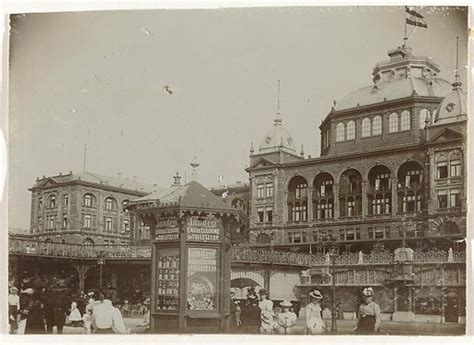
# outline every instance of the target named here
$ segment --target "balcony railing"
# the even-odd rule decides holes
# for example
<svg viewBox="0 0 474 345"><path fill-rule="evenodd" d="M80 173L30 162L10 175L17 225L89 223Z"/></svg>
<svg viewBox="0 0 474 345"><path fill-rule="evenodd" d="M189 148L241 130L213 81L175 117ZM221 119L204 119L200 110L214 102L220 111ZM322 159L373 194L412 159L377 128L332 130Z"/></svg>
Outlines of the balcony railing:
<svg viewBox="0 0 474 345"><path fill-rule="evenodd" d="M49 256L82 259L91 259L101 257L113 259L133 259L137 258L146 259L151 259L151 246L105 245L86 246L82 245L35 241L28 239L10 238L8 243L9 253L28 256ZM231 247L231 257L233 262L250 263L260 263L289 265L303 267L326 266L331 264L328 257L322 254L296 253L254 248L237 247ZM389 253L373 253L369 254L350 253L338 255L336 265L391 264L393 260L393 255ZM414 263L444 263L448 262L459 263L465 262L466 258L465 252L457 252L431 251L432 252L414 253Z"/></svg>
<svg viewBox="0 0 474 345"><path fill-rule="evenodd" d="M441 214L449 214L460 213L461 211L461 207L452 207L450 208L441 208L437 209L436 213Z"/></svg>

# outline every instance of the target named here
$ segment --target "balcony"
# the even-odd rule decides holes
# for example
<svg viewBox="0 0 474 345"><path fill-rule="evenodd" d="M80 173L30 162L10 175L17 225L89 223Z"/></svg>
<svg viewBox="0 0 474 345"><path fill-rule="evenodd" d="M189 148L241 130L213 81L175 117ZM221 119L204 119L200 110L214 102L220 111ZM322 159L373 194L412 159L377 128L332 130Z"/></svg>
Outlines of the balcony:
<svg viewBox="0 0 474 345"><path fill-rule="evenodd" d="M461 207L452 207L450 208L438 208L436 211L437 214L457 214L462 212Z"/></svg>

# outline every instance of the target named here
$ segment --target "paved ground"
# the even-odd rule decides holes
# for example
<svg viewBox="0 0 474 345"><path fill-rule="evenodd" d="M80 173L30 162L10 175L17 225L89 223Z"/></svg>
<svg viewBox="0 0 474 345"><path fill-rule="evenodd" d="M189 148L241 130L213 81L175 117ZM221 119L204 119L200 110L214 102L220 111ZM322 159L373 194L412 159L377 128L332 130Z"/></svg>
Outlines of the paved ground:
<svg viewBox="0 0 474 345"><path fill-rule="evenodd" d="M465 333L465 325L448 323L441 324L437 323L417 323L401 322L383 321L381 327L381 334L388 335L441 335L445 336L462 335ZM353 330L356 325L356 320L338 320L337 325L338 330L337 335L348 335L353 334ZM135 327L142 322L142 319L125 318L125 323L127 327L131 329L134 334L139 328ZM73 327L67 326L63 329L65 334L82 334L82 327ZM298 320L298 321L295 327L296 334L303 334L304 324L304 320Z"/></svg>

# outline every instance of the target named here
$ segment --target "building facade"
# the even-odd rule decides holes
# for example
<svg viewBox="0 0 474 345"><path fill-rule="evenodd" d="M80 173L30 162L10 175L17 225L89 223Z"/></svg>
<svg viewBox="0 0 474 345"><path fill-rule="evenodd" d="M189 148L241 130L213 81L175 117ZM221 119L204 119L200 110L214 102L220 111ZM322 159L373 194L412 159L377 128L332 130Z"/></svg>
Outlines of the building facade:
<svg viewBox="0 0 474 345"><path fill-rule="evenodd" d="M90 245L127 245L137 237L149 239L149 229L143 224L139 223L135 226L133 218L124 207L128 205L129 201L145 195L160 188L155 185L148 185L132 180L110 177L88 172L74 173L70 172L69 174L38 178L35 185L30 190L32 194L31 203L31 219L30 236L34 239L45 241Z"/></svg>
<svg viewBox="0 0 474 345"><path fill-rule="evenodd" d="M279 112L272 128L263 138L257 150L251 147L249 172L250 184L249 241L253 246L310 253L323 256L335 245L339 256L356 257L355 264L364 262L365 255L387 255L387 262L393 262L399 248L409 248L411 259L438 253L442 255L464 253L466 230L466 129L467 115L466 100L457 72L453 84L437 77L440 69L430 58L414 55L411 47L401 46L388 52L389 60L377 63L372 72L374 84L354 91L336 102L320 126L321 154L318 158L305 157L303 149L298 153L294 139L283 126ZM434 277L439 275L428 264L409 268L410 275L395 275L396 266L366 267L362 276L355 268L349 278L346 272L335 277L338 285L344 285L341 305L351 312L355 310L360 286L367 284L379 286L375 292L384 306L384 312L406 311L412 313L422 309L422 298L415 307L414 294L418 293L426 297L435 296L439 305L446 294L456 297L456 312L462 315L465 302L465 261L440 270L440 277L424 283L421 276L427 272ZM316 276L300 284L307 288L318 286L323 289L329 282ZM323 261L317 275L328 274L328 262ZM440 314L441 307L429 307L426 313ZM401 295L399 306L392 301ZM422 289L430 286L428 293Z"/></svg>

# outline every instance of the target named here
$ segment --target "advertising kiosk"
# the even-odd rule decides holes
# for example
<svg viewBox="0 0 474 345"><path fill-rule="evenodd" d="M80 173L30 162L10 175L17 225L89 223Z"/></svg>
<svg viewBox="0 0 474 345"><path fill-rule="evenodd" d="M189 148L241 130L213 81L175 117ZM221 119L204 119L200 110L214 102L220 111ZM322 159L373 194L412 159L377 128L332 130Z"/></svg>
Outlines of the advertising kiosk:
<svg viewBox="0 0 474 345"><path fill-rule="evenodd" d="M152 242L151 293L151 333L224 333L228 330L230 317L230 235L232 230L240 226L240 211L229 206L194 180L183 187L177 180L170 189L145 196L132 202L130 210L150 228Z"/></svg>

